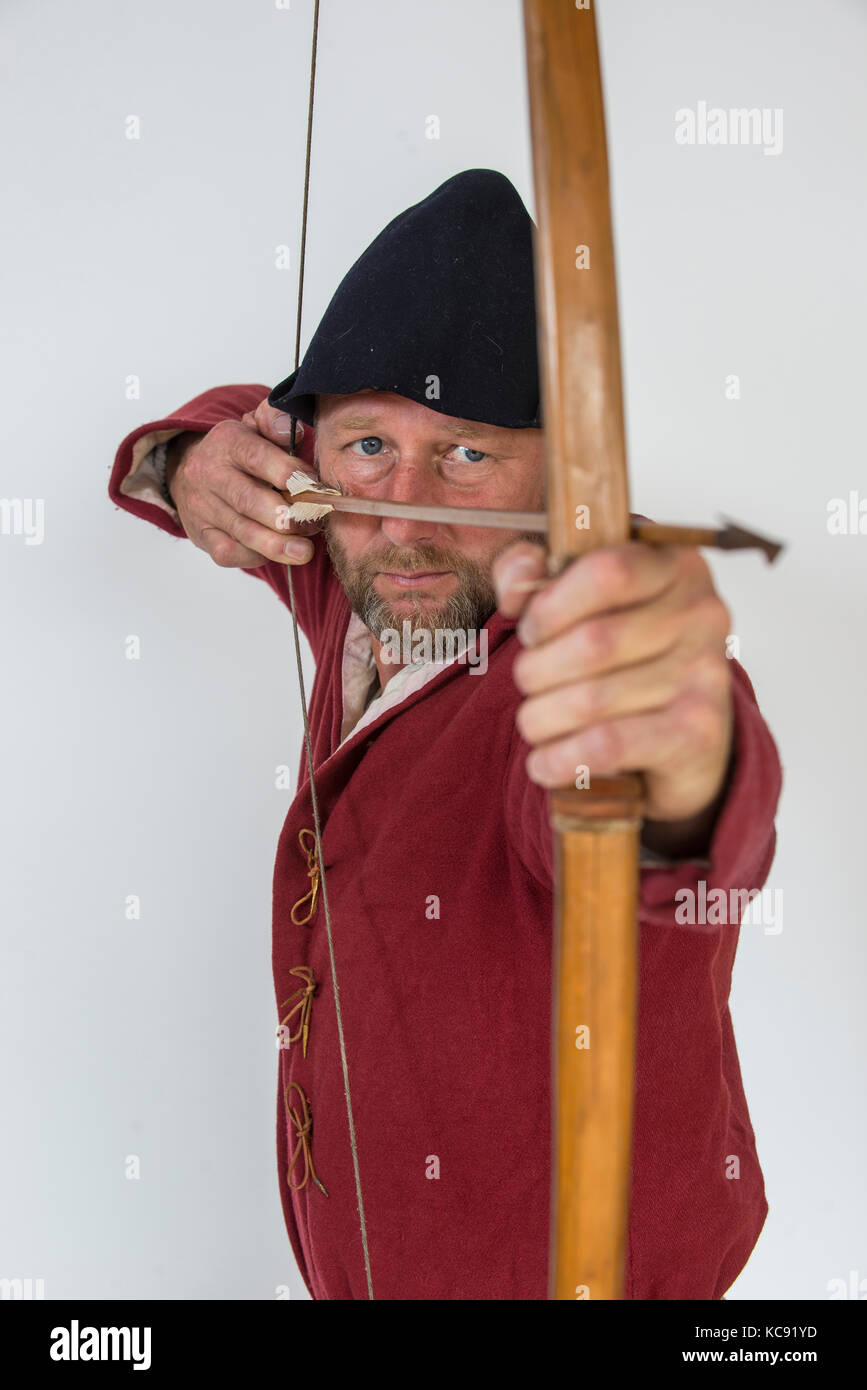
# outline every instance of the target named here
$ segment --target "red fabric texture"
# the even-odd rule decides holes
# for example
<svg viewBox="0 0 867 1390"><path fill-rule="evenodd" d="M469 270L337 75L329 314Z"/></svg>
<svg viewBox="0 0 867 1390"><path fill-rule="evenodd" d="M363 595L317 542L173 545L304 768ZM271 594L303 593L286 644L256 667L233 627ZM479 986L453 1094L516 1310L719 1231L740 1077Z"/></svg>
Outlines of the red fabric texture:
<svg viewBox="0 0 867 1390"><path fill-rule="evenodd" d="M496 614L488 621L489 663L484 676L454 664L340 747L342 649L351 612L321 542L310 564L293 570L300 619L317 661L310 711L326 870L374 1293L377 1299L545 1299L547 1291L550 1142L550 1009L552 917L552 843L545 792L529 781L523 767L528 750L513 724L520 697L510 674L518 646L513 623ZM768 1211L727 1002L739 928L677 925L674 893L685 888L759 889L767 878L775 850L774 816L782 782L778 754L743 668L732 662L735 721L734 770L706 863L641 869L640 970L633 1161L626 1296L632 1300L719 1299L746 1263ZM278 1175L288 1234L305 1283L314 1299L364 1299L367 1295L322 897L310 926L294 927L289 912L310 886L297 834L314 823L304 763L279 841L273 880L273 968L277 1010L301 984L290 968L307 964L315 973L308 1056L297 1043L280 1052L277 1109ZM268 394L265 386L218 387L124 439L115 461L109 492L119 506L182 536L161 508L121 494L135 438L158 429L206 430L220 419L239 418ZM312 1156L328 1197L313 1184L291 1193L285 1179L292 1147L282 1091L293 1079L303 1086L313 1115ZM285 567L271 563L254 571L287 603ZM301 453L312 459L313 431L307 428Z"/></svg>

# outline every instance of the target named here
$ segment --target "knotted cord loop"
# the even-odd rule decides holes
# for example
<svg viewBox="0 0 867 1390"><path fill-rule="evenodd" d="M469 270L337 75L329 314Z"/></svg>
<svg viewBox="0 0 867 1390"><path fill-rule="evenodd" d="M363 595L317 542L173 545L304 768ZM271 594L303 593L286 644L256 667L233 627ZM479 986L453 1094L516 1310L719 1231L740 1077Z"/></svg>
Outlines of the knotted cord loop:
<svg viewBox="0 0 867 1390"><path fill-rule="evenodd" d="M315 912L321 877L320 863L315 833L308 829L301 829L298 838L299 844L306 857L308 874L311 882L310 890L295 903L290 913L290 918L295 925L305 925L309 924ZM309 902L309 908L305 916L295 915Z"/></svg>
<svg viewBox="0 0 867 1390"><path fill-rule="evenodd" d="M284 1093L284 1104L288 1115L295 1128L297 1141L290 1159L286 1177L287 1183L294 1192L304 1190L311 1176L324 1195L329 1195L316 1173L313 1162L311 1142L313 1120L307 1097L299 1083L292 1081L286 1087ZM292 1174L299 1157L303 1158L304 1168L304 1176L300 1183L292 1181ZM300 1110L289 1104L289 1094L293 1089L297 1091L300 1098Z"/></svg>
<svg viewBox="0 0 867 1390"><path fill-rule="evenodd" d="M289 973L304 980L304 984L279 1006L284 1009L288 1004L295 1004L282 1019L278 1027L278 1036L284 1036L288 1043L296 1042L300 1039L302 1043L302 1054L306 1059L313 997L317 987L313 969L305 966L300 966L290 969ZM298 1025L295 1032L281 1035L279 1029L288 1030L290 1020L299 1013Z"/></svg>
<svg viewBox="0 0 867 1390"><path fill-rule="evenodd" d="M374 1299L367 1233L362 1194L357 1144L351 1100L349 1074L341 1009L331 920L325 875L322 871L320 883L330 962L348 1124L368 1296L370 1300ZM310 69L307 136L295 348L295 371L299 366L308 213L319 9L319 0L315 1ZM315 785L313 757L291 563L286 568L304 732L304 740L317 852L320 866L324 865L320 818ZM297 420L293 415L291 420L290 453L295 455Z"/></svg>

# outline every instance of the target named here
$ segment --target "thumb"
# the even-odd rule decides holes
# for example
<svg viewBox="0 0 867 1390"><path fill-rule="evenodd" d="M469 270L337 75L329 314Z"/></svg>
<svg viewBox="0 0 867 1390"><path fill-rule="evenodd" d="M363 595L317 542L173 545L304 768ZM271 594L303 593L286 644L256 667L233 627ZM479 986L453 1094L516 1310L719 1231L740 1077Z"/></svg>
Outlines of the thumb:
<svg viewBox="0 0 867 1390"><path fill-rule="evenodd" d="M254 413L256 427L262 436L287 449L291 442L292 415L268 405L267 399L261 402ZM295 443L299 446L304 436L306 427L297 419Z"/></svg>
<svg viewBox="0 0 867 1390"><path fill-rule="evenodd" d="M507 617L517 617L523 612L533 593L543 582L547 571L545 551L538 542L521 539L500 552L494 563L492 575L500 611Z"/></svg>

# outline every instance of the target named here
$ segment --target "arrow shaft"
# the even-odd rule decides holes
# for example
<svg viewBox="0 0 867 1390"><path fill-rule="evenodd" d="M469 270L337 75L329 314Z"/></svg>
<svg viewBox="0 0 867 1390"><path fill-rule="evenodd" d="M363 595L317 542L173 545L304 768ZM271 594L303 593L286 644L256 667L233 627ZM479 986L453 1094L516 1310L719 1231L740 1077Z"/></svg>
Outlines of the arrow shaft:
<svg viewBox="0 0 867 1390"><path fill-rule="evenodd" d="M335 510L349 513L446 524L480 527L545 534L547 530L547 515L541 512L501 510L485 508L470 508L402 503L351 496L339 496L313 490L293 495L287 493L281 494L290 506L297 503L332 506Z"/></svg>
<svg viewBox="0 0 867 1390"><path fill-rule="evenodd" d="M338 495L331 491L312 489L292 495L286 492L280 494L290 507L296 504L326 506L345 513L431 522L437 524L483 527L543 535L548 533L548 515L543 512L472 508L392 502L393 501ZM782 547L761 536L731 525L721 528L633 521L630 527L630 538L647 544L697 546L724 549L761 548L771 560Z"/></svg>

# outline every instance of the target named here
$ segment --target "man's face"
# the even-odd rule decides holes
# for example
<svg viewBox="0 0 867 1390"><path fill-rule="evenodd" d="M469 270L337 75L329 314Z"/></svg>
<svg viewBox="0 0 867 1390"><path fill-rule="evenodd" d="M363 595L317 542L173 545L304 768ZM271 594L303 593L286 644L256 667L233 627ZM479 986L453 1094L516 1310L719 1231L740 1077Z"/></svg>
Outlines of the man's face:
<svg viewBox="0 0 867 1390"><path fill-rule="evenodd" d="M399 395L370 390L347 396L318 396L317 460L321 481L350 495L406 503L539 511L543 504L543 437L540 429L509 429L448 417ZM336 513L329 516L326 532L329 555L350 602L376 638L384 628L398 629L407 619L414 629L464 630L482 627L497 605L490 577L494 557L524 533Z"/></svg>

